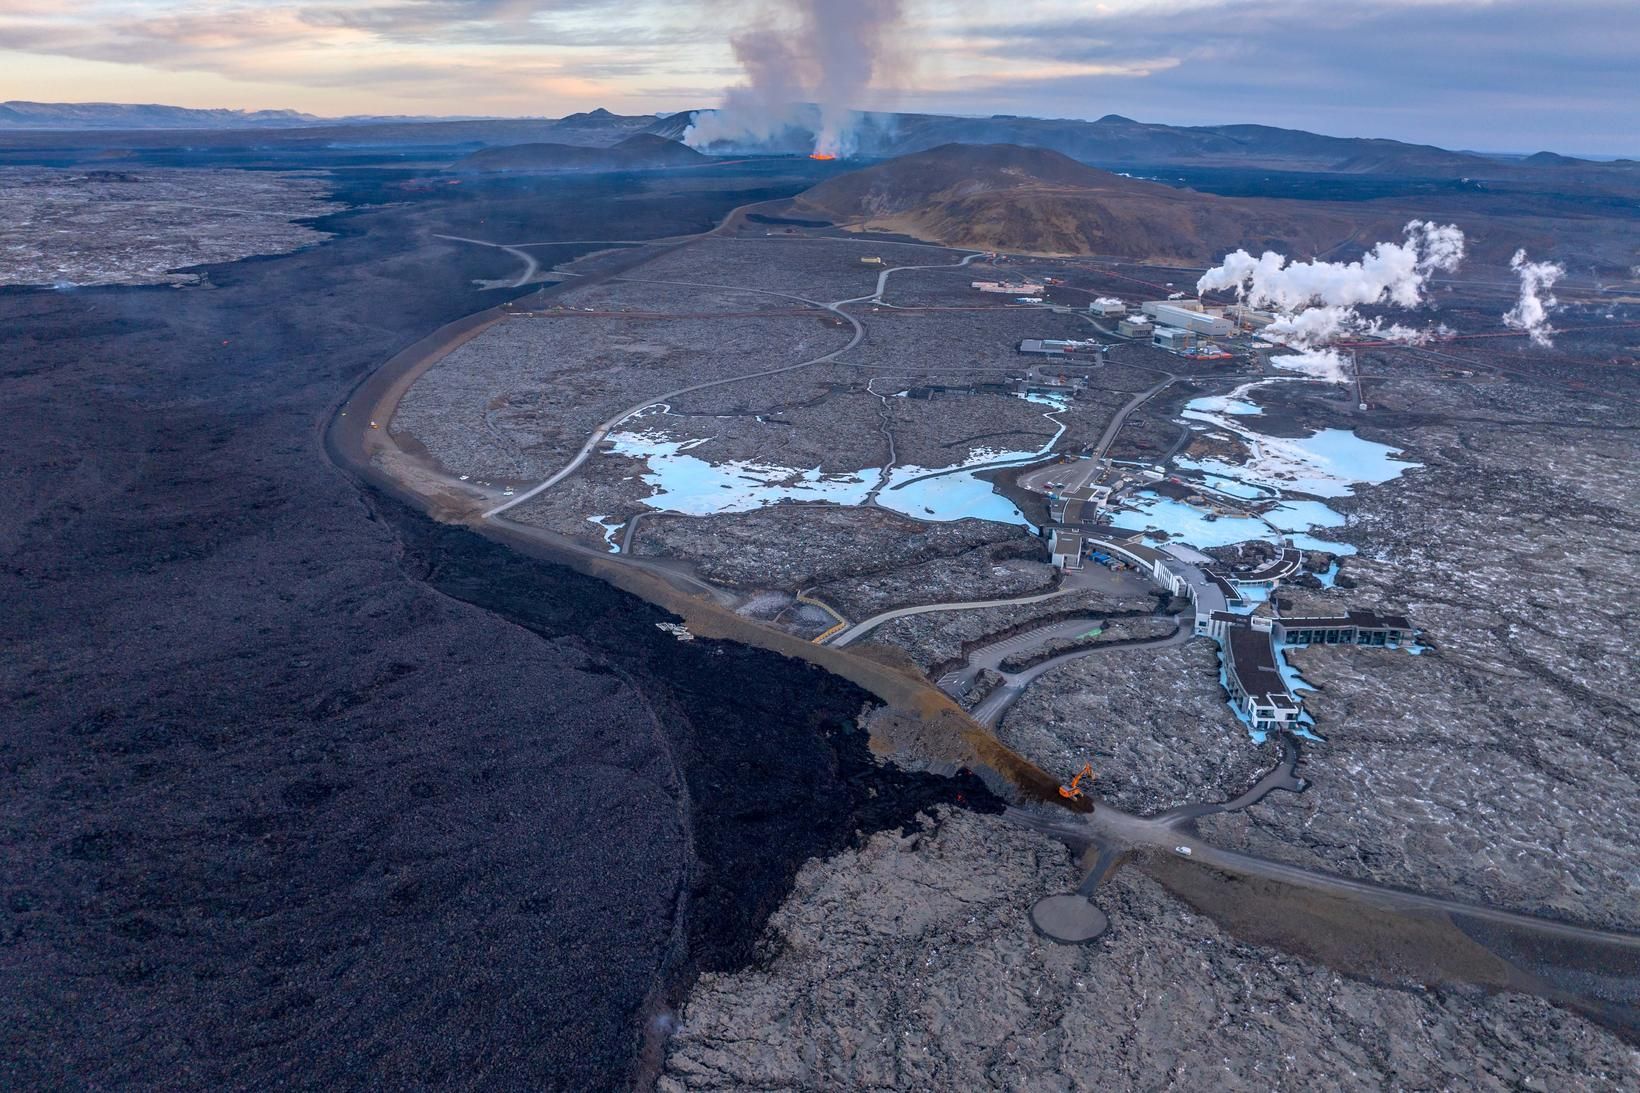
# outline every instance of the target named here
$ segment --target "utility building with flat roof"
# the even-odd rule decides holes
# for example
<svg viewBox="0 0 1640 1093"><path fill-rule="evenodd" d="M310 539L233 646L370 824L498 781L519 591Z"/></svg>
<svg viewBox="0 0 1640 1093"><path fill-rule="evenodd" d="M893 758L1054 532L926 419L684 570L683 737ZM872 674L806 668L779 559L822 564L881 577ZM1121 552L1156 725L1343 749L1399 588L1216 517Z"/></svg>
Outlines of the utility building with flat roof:
<svg viewBox="0 0 1640 1093"><path fill-rule="evenodd" d="M1147 312L1160 327L1172 327L1202 335L1223 336L1233 333L1235 328L1230 320L1218 315L1209 314L1197 309L1183 308L1170 303L1157 303L1153 310L1147 304Z"/></svg>
<svg viewBox="0 0 1640 1093"><path fill-rule="evenodd" d="M1170 327L1155 327L1152 339L1152 345L1176 353L1182 353L1189 350L1195 346L1197 336L1191 331Z"/></svg>

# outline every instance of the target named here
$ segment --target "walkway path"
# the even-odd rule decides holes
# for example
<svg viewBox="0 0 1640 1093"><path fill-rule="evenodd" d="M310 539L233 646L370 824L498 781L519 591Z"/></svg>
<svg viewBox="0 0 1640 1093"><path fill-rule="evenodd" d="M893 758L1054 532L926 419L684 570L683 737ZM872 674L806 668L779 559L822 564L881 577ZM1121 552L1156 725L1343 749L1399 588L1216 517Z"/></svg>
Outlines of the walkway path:
<svg viewBox="0 0 1640 1093"><path fill-rule="evenodd" d="M1308 785L1307 781L1296 774L1300 756L1298 745L1290 735L1282 734L1283 755L1276 765L1245 792L1229 801L1212 804L1187 804L1167 811L1156 817L1157 821L1179 827L1202 816L1240 811L1260 802L1273 791L1280 789L1295 793L1302 792Z"/></svg>
<svg viewBox="0 0 1640 1093"><path fill-rule="evenodd" d="M1007 676L1006 681L971 711L971 717L989 728L994 728L1008 709L1036 679L1059 666L1092 654L1113 650L1140 647L1155 647L1181 644L1195 635L1189 626L1177 625L1174 631L1162 637L1105 643L1067 652L1019 673Z"/></svg>
<svg viewBox="0 0 1640 1093"><path fill-rule="evenodd" d="M900 618L929 613L978 609L1038 603L1068 595L1079 589L1063 587L1054 591L1017 597L982 601L967 601L929 604L902 608L886 611L855 624L833 639L830 644L845 647L884 623Z"/></svg>
<svg viewBox="0 0 1640 1093"><path fill-rule="evenodd" d="M968 654L964 664L960 667L944 673L936 682L940 688L956 698L966 692L976 676L986 669L998 669L1000 664L1013 655L1036 651L1054 640L1068 640L1082 637L1102 628L1107 617L1097 614L1090 614L1046 624L979 647Z"/></svg>

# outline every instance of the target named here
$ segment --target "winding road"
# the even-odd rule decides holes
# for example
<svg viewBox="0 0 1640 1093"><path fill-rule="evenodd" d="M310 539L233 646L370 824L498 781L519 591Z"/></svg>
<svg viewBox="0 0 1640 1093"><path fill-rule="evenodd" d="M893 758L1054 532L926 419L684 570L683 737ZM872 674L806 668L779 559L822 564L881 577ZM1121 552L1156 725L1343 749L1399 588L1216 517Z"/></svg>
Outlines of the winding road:
<svg viewBox="0 0 1640 1093"><path fill-rule="evenodd" d="M485 519L493 519L550 489L579 469L591 456L611 431L636 413L650 406L691 393L727 384L789 373L831 361L857 346L864 337L865 329L858 319L841 309L849 304L879 300L890 274L904 270L961 267L984 255L980 251L966 255L957 263L893 267L879 272L875 291L867 295L827 303L791 294L762 289L684 281L613 276L610 280L627 283L656 284L750 292L793 300L833 313L852 326L852 336L844 346L798 363L689 385L658 394L626 408L599 424L569 463L541 483L493 507L482 514ZM480 244L496 246L525 258L533 266L536 260L516 248L494 244Z"/></svg>
<svg viewBox="0 0 1640 1093"><path fill-rule="evenodd" d="M1640 977L1640 937L1483 906L1331 874L1213 846L1198 835L1194 822L1201 816L1249 808L1276 790L1302 790L1295 748L1254 786L1231 800L1212 805L1186 805L1147 819L1098 803L1084 815L1048 806L1009 809L1009 819L1079 848L1098 846L1102 850L1087 888L1131 850L1153 851L1236 876L1268 879L1395 911L1424 915L1438 914L1488 923L1548 940L1594 947ZM680 387L633 404L598 425L571 461L538 485L483 512L486 532L529 552L543 541L616 565L615 557L502 518L506 512L552 488L585 464L602 440L623 421L653 404L716 386L786 373L831 361L859 344L866 330L860 320L842 309L853 303L881 303L891 275L899 271L965 266L984 255L972 252L955 263L893 267L880 272L873 294L828 303L766 290L595 274L588 281L609 279L758 291L833 313L853 329L847 345L795 364ZM1110 648L1134 648L1137 642L1071 650L1011 677L973 711L973 720L992 726L1032 681L1064 663ZM883 613L844 629L831 644L845 647L890 619L923 613L1038 603L1069 595L1077 589L1068 587L1045 593L1007 599L916 606ZM393 470L373 464L372 455L386 438L369 432L362 422L327 438L333 450L377 480L392 481ZM694 596L715 595L710 585L651 559L619 558L618 565L656 576ZM1130 414L1179 378L1170 374L1160 382L1134 396L1110 422L1095 449L1103 457ZM446 239L503 250L526 264L513 285L519 288L541 274L539 262L520 247L452 236ZM397 380L370 378L343 405L362 409L392 402L384 393ZM679 240L657 240L647 258L723 230L745 206L711 231ZM427 340L452 340L477 326L480 317L468 317ZM1193 636L1187 627L1179 627L1171 634L1144 642L1149 645L1179 644ZM830 666L850 659L820 648L811 655ZM405 493L428 483L399 480L392 484ZM778 648L785 634L750 639ZM898 675L885 682L873 676L885 689L905 683ZM436 506L441 499L429 492L423 496Z"/></svg>
<svg viewBox="0 0 1640 1093"><path fill-rule="evenodd" d="M1004 683L1000 685L971 711L971 717L989 728L994 728L1008 709L1034 681L1053 669L1087 656L1112 650L1146 647L1152 648L1181 644L1194 636L1192 629L1177 624L1175 619L1175 629L1170 633L1160 637L1108 642L1068 651L1016 674L1007 675Z"/></svg>

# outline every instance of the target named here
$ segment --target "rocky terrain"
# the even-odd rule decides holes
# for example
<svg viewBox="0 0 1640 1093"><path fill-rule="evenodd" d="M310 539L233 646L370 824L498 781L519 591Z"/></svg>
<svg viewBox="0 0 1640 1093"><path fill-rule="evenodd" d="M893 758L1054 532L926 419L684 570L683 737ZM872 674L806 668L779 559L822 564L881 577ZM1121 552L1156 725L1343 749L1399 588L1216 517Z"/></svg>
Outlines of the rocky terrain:
<svg viewBox="0 0 1640 1093"><path fill-rule="evenodd" d="M1136 869L1122 869L1097 892L1112 929L1088 946L1057 946L1034 934L1025 913L1035 898L1074 887L1081 877L1063 849L990 818L937 811L900 832L877 834L861 848L803 868L792 897L772 919L752 968L704 978L679 1014L660 1085L662 1090L941 1089L1377 1090L1391 1088L1506 1090L1622 1090L1640 1080L1640 1055L1609 1032L1533 997L1366 984L1272 949L1239 942L1179 903Z"/></svg>
<svg viewBox="0 0 1640 1093"><path fill-rule="evenodd" d="M705 156L676 141L650 134L638 133L609 147L551 143L526 143L485 148L461 158L450 168L457 172L525 172L640 170L703 165L707 161Z"/></svg>
<svg viewBox="0 0 1640 1093"><path fill-rule="evenodd" d="M1050 770L1073 771L1089 760L1094 763L1099 796L1127 811L1152 815L1181 804L1218 802L1236 797L1274 763L1280 751L1274 743L1256 746L1226 703L1219 681L1218 653L1212 640L1202 638L1164 647L1104 650L1055 668L1034 683L1005 715L998 734L1009 744ZM1265 807L1279 812L1295 799L1278 794Z"/></svg>
<svg viewBox="0 0 1640 1093"><path fill-rule="evenodd" d="M1404 611L1436 651L1420 656L1383 650L1315 648L1290 655L1314 691L1305 696L1328 743L1307 750L1304 772L1315 785L1297 801L1203 822L1204 833L1272 856L1525 910L1629 927L1640 924L1640 850L1628 804L1640 794L1635 665L1626 606L1640 599L1633 423L1622 403L1516 385L1422 384L1407 380L1385 388L1385 402L1455 419L1393 432L1426 467L1355 501L1348 536L1363 548L1342 567L1351 590L1289 596L1295 608L1346 604Z"/></svg>
<svg viewBox="0 0 1640 1093"><path fill-rule="evenodd" d="M659 514L645 518L634 544L634 554L683 558L693 560L706 578L742 587L808 587L869 572L889 572L914 563L959 556L1000 543L1029 542L1023 528L986 521L921 522L881 509L782 505L755 511L703 518L683 518Z"/></svg>
<svg viewBox="0 0 1640 1093"><path fill-rule="evenodd" d="M0 246L0 285L179 285L196 283L200 275L187 268L259 255L280 254L323 242L329 235L306 224L344 207L331 199L332 188L322 176L298 172L162 169L74 170L39 167L0 167L0 197L6 208L6 238Z"/></svg>
<svg viewBox="0 0 1640 1093"><path fill-rule="evenodd" d="M531 481L546 477L574 455L598 423L623 409L674 388L796 364L845 344L846 334L836 321L816 315L719 313L708 307L694 320L671 316L600 319L594 329L572 314L516 318L490 328L450 354L420 378L403 401L391 427L423 445L450 471L496 480Z"/></svg>
<svg viewBox="0 0 1640 1093"><path fill-rule="evenodd" d="M892 619L871 632L871 640L903 648L924 670L938 674L934 669L957 665L968 650L1002 635L1030 628L1060 616L1065 617L1151 611L1156 602L1146 594L1145 586L1135 580L1131 584L1069 592L1046 602L955 611L937 611Z"/></svg>

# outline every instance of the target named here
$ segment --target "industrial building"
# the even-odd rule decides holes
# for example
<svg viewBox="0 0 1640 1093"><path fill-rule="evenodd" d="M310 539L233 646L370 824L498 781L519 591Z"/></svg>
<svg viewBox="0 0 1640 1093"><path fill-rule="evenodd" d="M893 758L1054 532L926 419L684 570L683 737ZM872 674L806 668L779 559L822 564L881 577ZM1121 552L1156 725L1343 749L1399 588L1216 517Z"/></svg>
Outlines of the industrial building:
<svg viewBox="0 0 1640 1093"><path fill-rule="evenodd" d="M1241 327L1255 329L1262 329L1275 321L1276 316L1271 313L1256 310L1243 304L1235 304L1226 310L1226 316Z"/></svg>
<svg viewBox="0 0 1640 1093"><path fill-rule="evenodd" d="M1229 319L1200 310L1200 304L1195 308L1180 307L1172 303L1159 302L1144 305L1158 327L1170 327L1210 336L1225 336L1233 333L1236 327Z"/></svg>
<svg viewBox="0 0 1640 1093"><path fill-rule="evenodd" d="M1134 316L1125 318L1119 323L1117 329L1118 333L1125 337L1149 339L1155 327L1148 319Z"/></svg>
<svg viewBox="0 0 1640 1093"><path fill-rule="evenodd" d="M1104 348L1092 340L1042 339L1025 339L1019 344L1018 351L1025 354L1035 354L1055 356L1065 356L1077 354L1097 354Z"/></svg>
<svg viewBox="0 0 1640 1093"><path fill-rule="evenodd" d="M1165 326L1153 328L1152 345L1176 353L1184 353L1194 348L1196 343L1196 334L1188 330Z"/></svg>
<svg viewBox="0 0 1640 1093"><path fill-rule="evenodd" d="M1159 309L1163 307L1200 313L1205 309L1199 299L1178 298L1169 300L1156 300L1146 301L1141 304L1141 313L1154 318L1157 314Z"/></svg>
<svg viewBox="0 0 1640 1093"><path fill-rule="evenodd" d="M1111 298L1098 298L1088 305L1088 311L1092 314L1103 317L1112 318L1124 316L1127 312L1125 303L1119 299Z"/></svg>
<svg viewBox="0 0 1640 1093"><path fill-rule="evenodd" d="M973 281L971 287L982 292L1015 295L1038 296L1042 294L1045 287L1043 283L1027 282L980 281Z"/></svg>

